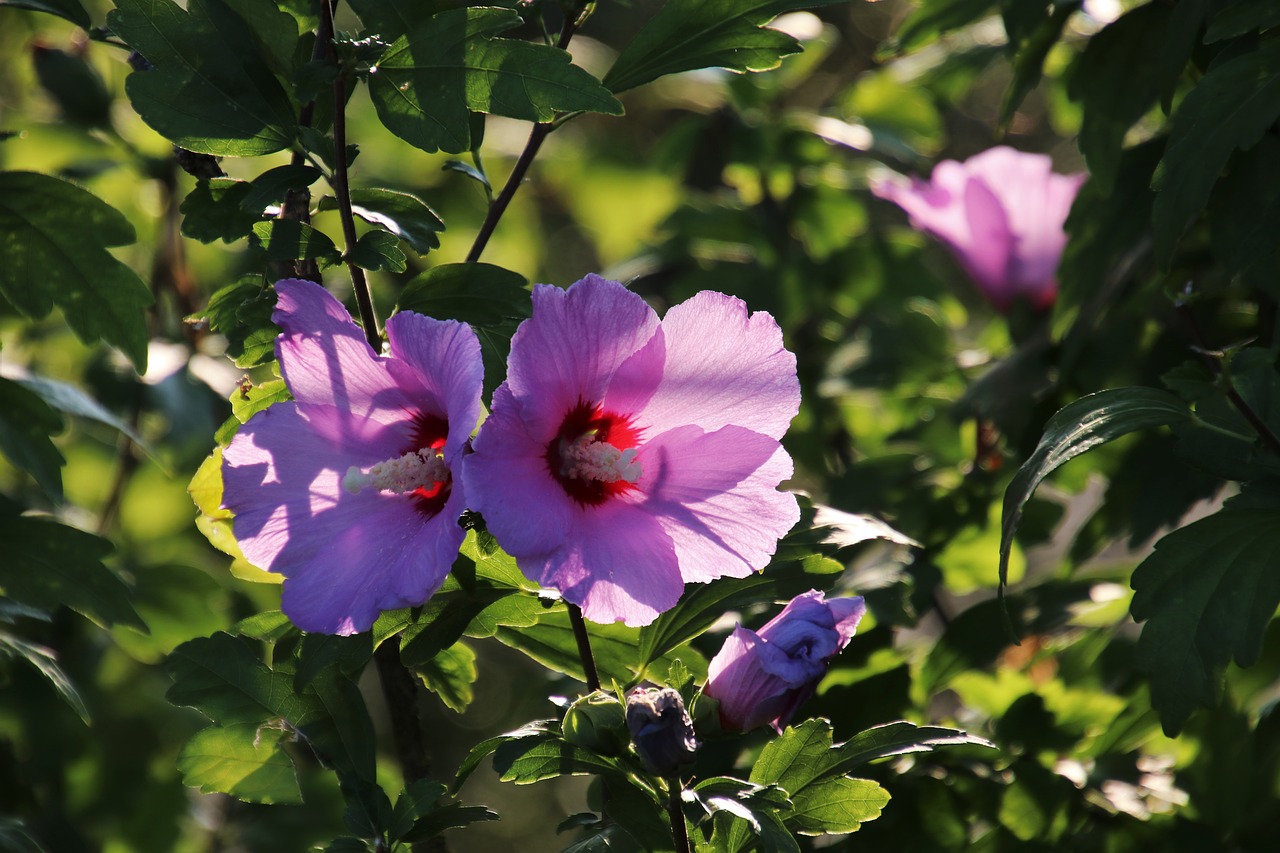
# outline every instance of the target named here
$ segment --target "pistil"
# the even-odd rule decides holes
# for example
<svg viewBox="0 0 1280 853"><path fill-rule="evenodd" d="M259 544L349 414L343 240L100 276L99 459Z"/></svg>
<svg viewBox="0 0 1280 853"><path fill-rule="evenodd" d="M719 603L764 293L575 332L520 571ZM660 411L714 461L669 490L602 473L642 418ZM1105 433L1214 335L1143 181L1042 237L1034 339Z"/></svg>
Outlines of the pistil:
<svg viewBox="0 0 1280 853"><path fill-rule="evenodd" d="M449 468L441 456L436 454L432 448L428 447L407 453L397 458L377 463L365 471L355 466L350 467L343 478L342 485L349 492L355 494L366 488L398 494L409 494L420 490L431 492L440 484L449 482L451 476Z"/></svg>

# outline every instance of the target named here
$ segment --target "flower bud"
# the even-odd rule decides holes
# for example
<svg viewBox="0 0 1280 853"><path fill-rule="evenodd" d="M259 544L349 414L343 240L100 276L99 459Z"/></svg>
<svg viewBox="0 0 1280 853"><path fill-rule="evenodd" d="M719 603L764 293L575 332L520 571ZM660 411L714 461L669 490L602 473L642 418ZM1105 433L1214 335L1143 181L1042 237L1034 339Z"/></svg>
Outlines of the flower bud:
<svg viewBox="0 0 1280 853"><path fill-rule="evenodd" d="M562 724L562 732L565 740L571 744L604 755L618 755L624 750L628 739L626 731L626 715L622 704L613 696L597 691L577 700L567 708Z"/></svg>
<svg viewBox="0 0 1280 853"><path fill-rule="evenodd" d="M676 775L679 765L692 762L699 744L695 736L691 719L678 692L670 688L637 688L628 695L626 706L626 722L637 752L648 770L663 777Z"/></svg>

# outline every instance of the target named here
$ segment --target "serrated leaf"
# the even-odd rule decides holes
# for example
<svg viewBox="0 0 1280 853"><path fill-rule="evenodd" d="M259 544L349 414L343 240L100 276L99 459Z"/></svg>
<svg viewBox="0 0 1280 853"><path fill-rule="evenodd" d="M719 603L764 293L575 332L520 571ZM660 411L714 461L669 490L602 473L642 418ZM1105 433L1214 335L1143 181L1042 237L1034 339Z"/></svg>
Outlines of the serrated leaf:
<svg viewBox="0 0 1280 853"><path fill-rule="evenodd" d="M1274 570L1280 555L1280 496L1274 487L1256 487L1228 501L1219 512L1178 529L1156 542L1155 551L1134 570L1131 583L1135 592L1131 607L1135 620L1145 621L1137 650L1137 665L1150 675L1152 700L1166 733L1175 736L1196 706L1214 706L1221 698L1226 668L1232 659L1244 667L1258 660L1264 631L1280 605L1280 574Z"/></svg>
<svg viewBox="0 0 1280 853"><path fill-rule="evenodd" d="M315 183L323 174L318 168L304 164L288 164L267 170L249 183L250 190L242 195L240 202L242 208L256 217L261 215L268 206L280 203L290 191L305 189Z"/></svg>
<svg viewBox="0 0 1280 853"><path fill-rule="evenodd" d="M614 760L571 745L556 737L549 736L541 738L525 738L510 740L500 745L494 752L493 763L501 781L524 785L563 775L587 775L603 773L624 774L623 768Z"/></svg>
<svg viewBox="0 0 1280 853"><path fill-rule="evenodd" d="M854 832L864 823L879 817L891 795L875 781L842 777L831 777L809 786L793 797L793 809L786 819L786 824L803 835L842 834Z"/></svg>
<svg viewBox="0 0 1280 853"><path fill-rule="evenodd" d="M213 178L206 181L200 181L184 199L179 209L183 216L181 231L183 235L207 244L220 240L226 243L232 243L249 235L253 227L261 218L260 214L247 210L242 204L252 191L252 186L247 182L229 178Z"/></svg>
<svg viewBox="0 0 1280 853"><path fill-rule="evenodd" d="M303 802L293 761L280 747L280 742L288 735L284 729L253 724L237 724L228 726L210 726L198 732L182 749L177 760L177 767L183 775L183 783L207 793L214 792L226 794L245 802L272 804L295 804Z"/></svg>
<svg viewBox="0 0 1280 853"><path fill-rule="evenodd" d="M79 0L0 0L0 6L8 6L16 8L22 8L54 14L72 22L84 29L89 29L91 22L90 17Z"/></svg>
<svg viewBox="0 0 1280 853"><path fill-rule="evenodd" d="M247 387L239 386L229 397L232 407L232 417L215 432L215 439L220 446L227 446L241 425L248 422L251 417L277 403L291 400L292 396L283 380L270 380L256 386Z"/></svg>
<svg viewBox="0 0 1280 853"><path fill-rule="evenodd" d="M348 260L361 268L373 271L384 270L391 272L403 272L407 267L407 257L399 247L397 238L388 232L375 230L366 233L359 238L348 254Z"/></svg>
<svg viewBox="0 0 1280 853"><path fill-rule="evenodd" d="M341 256L332 240L324 233L306 223L294 220L272 220L265 222L259 222L252 227L252 242L264 250L269 261L314 259L332 264L338 263Z"/></svg>
<svg viewBox="0 0 1280 853"><path fill-rule="evenodd" d="M188 150L211 155L256 156L291 147L298 129L294 105L263 54L254 28L221 0L190 0L185 10L168 0L116 0L117 8L107 15L110 29L155 66L154 70L136 71L126 79L126 93L142 119L164 137Z"/></svg>
<svg viewBox="0 0 1280 853"><path fill-rule="evenodd" d="M1068 90L1070 97L1081 104L1083 110L1079 139L1080 150L1087 162L1092 181L1097 181L1105 196L1115 184L1126 132L1156 103L1160 86L1157 59L1162 49L1170 8L1162 4L1147 4L1131 10L1091 38L1071 68Z"/></svg>
<svg viewBox="0 0 1280 853"><path fill-rule="evenodd" d="M91 719L88 709L73 683L59 665L56 653L50 648L30 642L12 633L0 629L0 657L19 657L38 670L50 683L77 714L86 725L90 723Z"/></svg>
<svg viewBox="0 0 1280 853"><path fill-rule="evenodd" d="M833 744L831 724L826 720L810 719L797 726L791 726L765 746L751 770L749 781L762 786L776 784L793 797L823 773L828 753Z"/></svg>
<svg viewBox="0 0 1280 853"><path fill-rule="evenodd" d="M464 713L474 697L473 686L478 674L475 662L475 653L464 643L458 642L436 654L428 661L418 664L414 667L426 687L436 694L447 707L459 714Z"/></svg>
<svg viewBox="0 0 1280 853"><path fill-rule="evenodd" d="M519 274L495 265L483 263L459 264L436 266L416 276L406 284L400 296L398 310L412 311L440 319L455 319L474 325L490 325L506 320L521 321L531 315L531 300L527 280Z"/></svg>
<svg viewBox="0 0 1280 853"><path fill-rule="evenodd" d="M616 94L649 82L668 74L708 67L719 67L738 72L767 70L776 67L783 57L801 51L799 43L791 35L763 26L784 12L830 5L844 0L669 0L630 41L604 78L604 85Z"/></svg>
<svg viewBox="0 0 1280 853"><path fill-rule="evenodd" d="M119 212L90 193L70 183L46 175L22 172L0 172L0 294L20 313L39 320L57 306L78 338L89 344L101 339L122 349L139 371L145 370L147 341L145 309L153 301L149 290L132 270L112 256L106 248L131 244L135 239L134 229Z"/></svg>
<svg viewBox="0 0 1280 853"><path fill-rule="evenodd" d="M188 491L199 513L196 519L196 527L216 549L233 558L231 573L239 579L257 583L279 584L283 582L283 576L265 571L254 566L245 559L235 538L231 512L221 507L223 488L221 472L222 458L222 447L217 447L198 469L188 486Z"/></svg>
<svg viewBox="0 0 1280 853"><path fill-rule="evenodd" d="M497 8L467 8L445 10L418 24L396 40L369 73L370 93L382 123L399 137L422 150L461 153L471 149L470 112L491 113L534 122L548 122L559 112L587 111L621 115L622 107L594 77L571 63L569 53L554 47L513 40L492 38L493 34L519 26L522 20L513 10Z"/></svg>
<svg viewBox="0 0 1280 853"><path fill-rule="evenodd" d="M0 377L0 452L15 466L29 473L43 491L55 502L61 503L63 499L61 469L66 461L49 437L63 429L62 418L46 404L39 395L4 377Z"/></svg>
<svg viewBox="0 0 1280 853"><path fill-rule="evenodd" d="M1258 48L1213 65L1182 100L1172 118L1169 141L1152 183L1157 190L1152 219L1157 260L1168 268L1181 235L1205 206L1219 176L1234 150L1251 148L1280 116L1280 41L1262 42Z"/></svg>
<svg viewBox="0 0 1280 853"><path fill-rule="evenodd" d="M432 779L422 779L410 782L397 798L392 813L389 834L393 840L399 839L412 828L414 821L434 810L438 801L446 795L447 789L445 785Z"/></svg>
<svg viewBox="0 0 1280 853"><path fill-rule="evenodd" d="M485 806L469 805L458 803L451 803L428 812L415 822L411 830L404 835L402 839L405 843L415 844L426 841L450 829L466 827L473 823L500 819L499 815Z"/></svg>
<svg viewBox="0 0 1280 853"><path fill-rule="evenodd" d="M1008 565L1014 536L1025 505L1041 481L1061 465L1092 448L1133 432L1151 427L1184 423L1191 419L1191 411L1175 394L1153 388L1131 387L1108 390L1085 396L1060 410L1047 423L1035 450L1019 469L1006 490L1003 503L999 574L1001 590L1007 581Z"/></svg>
<svg viewBox="0 0 1280 853"><path fill-rule="evenodd" d="M277 294L258 276L250 276L219 289L211 297L205 310L186 319L190 321L202 319L207 322L210 329L223 335L228 339L228 353L239 367L251 367L274 358L274 343L281 330L271 321Z"/></svg>
<svg viewBox="0 0 1280 853"><path fill-rule="evenodd" d="M100 561L114 550L109 541L48 519L23 516L0 516L0 542L5 542L5 557L0 562L0 592L18 601L41 609L52 610L63 604L105 626L118 625L129 626L145 633L147 628L133 607L128 587Z"/></svg>
<svg viewBox="0 0 1280 853"><path fill-rule="evenodd" d="M165 697L174 704L193 707L215 722L225 725L285 720L307 738L319 758L345 772L353 772L363 779L374 779L374 743L372 726L357 688L350 680L328 669L315 678L302 693L294 692L292 673L273 670L256 658L242 640L220 632L192 640L174 649L164 665L173 682Z"/></svg>
<svg viewBox="0 0 1280 853"><path fill-rule="evenodd" d="M436 233L445 230L445 224L425 202L410 193L377 188L356 188L350 192L353 213L372 225L376 226L405 241L417 252L424 255L441 244ZM337 209L336 199L327 196L320 201L319 207L323 210Z"/></svg>

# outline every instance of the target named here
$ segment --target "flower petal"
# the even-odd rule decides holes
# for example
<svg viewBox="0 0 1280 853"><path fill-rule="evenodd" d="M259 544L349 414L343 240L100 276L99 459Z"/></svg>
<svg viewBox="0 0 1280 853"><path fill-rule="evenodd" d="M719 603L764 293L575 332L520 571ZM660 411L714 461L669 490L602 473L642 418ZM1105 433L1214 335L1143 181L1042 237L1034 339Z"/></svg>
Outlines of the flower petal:
<svg viewBox="0 0 1280 853"><path fill-rule="evenodd" d="M759 662L768 645L749 629L738 626L725 641L722 647L709 664L705 693L719 701L721 721L726 730L749 731L777 720L790 707L795 708L790 696L795 686L768 672Z"/></svg>
<svg viewBox="0 0 1280 853"><path fill-rule="evenodd" d="M644 508L656 515L675 546L685 582L704 582L723 576L744 577L766 565L776 550L778 540L801 518L794 494L777 491L778 484L792 474L791 459L775 439L740 427L726 426L710 434L691 426L670 430L648 441L638 456L643 471L638 487L648 498Z"/></svg>
<svg viewBox="0 0 1280 853"><path fill-rule="evenodd" d="M471 508L484 516L487 526L508 553L518 558L543 556L562 547L571 525L574 503L550 472L546 458L546 445L532 440L519 414L520 405L513 397L507 384L503 382L494 393L492 411L474 442L475 453L463 457L462 462Z"/></svg>
<svg viewBox="0 0 1280 853"><path fill-rule="evenodd" d="M561 424L565 415L581 401L597 405L604 397L614 373L625 360L648 342L658 327L657 315L642 299L618 283L590 275L565 290L547 284L534 287L532 318L523 322L513 338L507 383L514 398L521 402L521 415L535 440L549 440Z"/></svg>
<svg viewBox="0 0 1280 853"><path fill-rule="evenodd" d="M275 284L279 296L273 319L284 330L275 343L282 375L294 398L303 406L329 406L349 414L353 422L367 421L385 425L404 421L413 404L388 369L385 361L377 356L340 302L321 286L306 280L284 279Z"/></svg>
<svg viewBox="0 0 1280 853"><path fill-rule="evenodd" d="M431 519L421 514L414 499L368 491L352 494L340 487L347 465L365 466L382 458L379 448L361 445L347 446L326 438L297 403L279 403L244 424L224 453L224 505L235 514L233 527L244 556L254 564L286 576L283 610L303 630L345 634L369 629L379 610L422 603L443 582L464 535L455 522L465 505L460 482L455 482L446 508Z"/></svg>
<svg viewBox="0 0 1280 853"><path fill-rule="evenodd" d="M566 600L580 606L586 619L599 623L623 622L631 626L647 625L663 612L676 604L684 588L672 543L657 519L626 499L619 498L595 507L576 508L572 528L562 548L542 559L516 559L527 575L542 585L558 589Z"/></svg>
<svg viewBox="0 0 1280 853"><path fill-rule="evenodd" d="M414 398L419 410L444 417L448 424L448 435L444 450L445 458L452 459L462 451L479 417L483 370L479 341L470 326L456 321L441 321L412 312L402 312L388 319L386 327L392 358L388 365L399 379L402 388L415 390Z"/></svg>
<svg viewBox="0 0 1280 853"><path fill-rule="evenodd" d="M660 326L665 340L665 356L656 390L636 413L636 424L651 435L682 425L695 425L710 433L731 423L777 439L781 437L798 411L800 399L795 356L784 348L782 332L773 317L765 312L749 313L744 301L724 294L704 291L668 311Z"/></svg>

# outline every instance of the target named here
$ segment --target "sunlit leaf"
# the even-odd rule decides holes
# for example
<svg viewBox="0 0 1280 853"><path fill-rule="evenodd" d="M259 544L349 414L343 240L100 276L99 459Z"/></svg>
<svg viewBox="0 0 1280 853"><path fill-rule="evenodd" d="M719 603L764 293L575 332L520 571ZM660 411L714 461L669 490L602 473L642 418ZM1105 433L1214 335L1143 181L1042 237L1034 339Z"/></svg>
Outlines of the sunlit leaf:
<svg viewBox="0 0 1280 853"><path fill-rule="evenodd" d="M861 824L877 818L890 798L888 792L875 781L842 777L831 777L810 785L793 797L793 808L786 820L787 824L794 827L798 833L809 835L850 833L857 830Z"/></svg>
<svg viewBox="0 0 1280 853"><path fill-rule="evenodd" d="M669 0L629 41L604 79L605 86L616 94L652 81L664 75L708 67L720 67L739 72L767 70L776 67L784 56L800 52L800 45L791 35L763 26L784 12L835 4L844 0Z"/></svg>
<svg viewBox="0 0 1280 853"><path fill-rule="evenodd" d="M59 664L56 653L48 647L30 642L8 631L0 630L0 657L16 657L24 660L40 672L87 725L92 721L87 707L75 686Z"/></svg>
<svg viewBox="0 0 1280 853"><path fill-rule="evenodd" d="M199 731L183 748L176 761L185 784L207 792L220 792L246 802L270 804L301 803L302 797L292 759L280 747L280 742L287 737L287 731L279 727L260 726L253 724L237 724L226 726L211 726Z"/></svg>
<svg viewBox="0 0 1280 853"><path fill-rule="evenodd" d="M442 11L398 37L370 72L369 87L378 115L387 128L409 143L430 153L440 149L457 154L470 150L470 112L491 113L528 121L548 122L559 112L587 111L620 114L623 108L593 76L571 64L569 54L552 46L491 37L522 23L513 10L497 8L468 8Z"/></svg>
<svg viewBox="0 0 1280 853"><path fill-rule="evenodd" d="M460 714L465 712L474 697L473 685L478 675L475 653L466 644L459 642L433 656L430 660L417 665L415 669L428 689L437 694L442 702L453 711Z"/></svg>
<svg viewBox="0 0 1280 853"><path fill-rule="evenodd" d="M440 243L437 233L445 229L445 224L423 200L409 193L377 188L357 188L350 191L353 214L405 241L419 254L427 254L431 249L438 248ZM336 201L329 195L320 200L319 208L323 210L336 209Z"/></svg>

